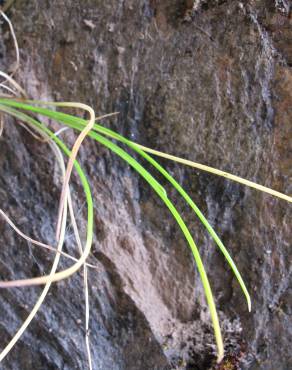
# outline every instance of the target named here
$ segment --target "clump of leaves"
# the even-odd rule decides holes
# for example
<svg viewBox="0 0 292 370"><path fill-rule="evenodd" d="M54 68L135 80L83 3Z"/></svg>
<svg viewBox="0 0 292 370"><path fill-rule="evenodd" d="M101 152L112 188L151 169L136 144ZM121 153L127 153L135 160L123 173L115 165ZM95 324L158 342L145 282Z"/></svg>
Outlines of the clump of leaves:
<svg viewBox="0 0 292 370"><path fill-rule="evenodd" d="M93 202L89 182L76 158L84 139L88 136L114 153L121 158L135 170L148 184L163 202L176 222L192 253L200 275L212 321L217 348L217 358L219 363L223 359L224 353L224 346L217 312L210 284L197 246L182 216L169 198L165 189L154 176L131 155L131 151L135 152L163 175L190 207L206 229L226 259L237 280L246 298L248 310L251 311L251 299L240 273L226 248L210 224L188 194L166 169L157 162L150 154L156 155L218 175L268 193L290 202L292 198L286 195L225 172L216 169L144 147L97 123L94 110L90 107L81 103L31 101L25 98L20 99L15 96L24 96L25 92L10 75L0 72L1 76L5 79L0 86L5 91L0 98L0 113L12 116L26 128L34 136L50 145L63 172L63 183L60 197L56 233L57 247L49 246L41 242L33 240L20 231L2 209L0 213L4 218L21 236L35 244L55 251L56 255L51 271L48 275L25 279L0 282L0 288L36 285L45 285L44 289L36 304L28 317L10 342L0 354L0 363L9 352L25 330L35 315L45 298L52 283L65 279L77 272L80 268L84 268L84 278L86 309L85 320L86 332L88 332L89 320L89 305L87 271L87 267L95 267L88 264L87 260L90 254L94 231ZM87 222L86 241L83 248L79 235L70 194L70 178L74 167L81 182L86 199L87 209ZM50 118L63 126L76 130L79 134L71 150L69 150L63 141L40 120L35 118L36 115ZM76 240L80 253L80 258L76 260L72 257L63 253L62 248L64 242L67 220L67 208L70 215L74 230ZM85 109L89 114L88 120L56 110L56 108L68 108ZM69 268L56 272L61 254L75 261ZM92 368L90 350L89 336L86 336L86 341L89 367ZM69 157L66 169L65 167L63 155ZM124 145L128 150L123 149L120 144ZM15 37L16 51L18 49Z"/></svg>

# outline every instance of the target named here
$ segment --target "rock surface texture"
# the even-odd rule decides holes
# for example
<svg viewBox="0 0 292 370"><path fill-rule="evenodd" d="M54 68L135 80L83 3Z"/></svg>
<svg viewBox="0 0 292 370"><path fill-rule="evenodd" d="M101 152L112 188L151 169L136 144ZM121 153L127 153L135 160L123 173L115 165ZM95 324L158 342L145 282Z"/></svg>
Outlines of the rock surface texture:
<svg viewBox="0 0 292 370"><path fill-rule="evenodd" d="M34 99L78 101L91 105L98 114L119 111L119 116L104 121L105 125L142 144L225 170L291 195L292 89L292 20L289 1L253 0L245 1L117 0L16 0L9 12L20 45L21 67L16 78ZM214 338L202 287L190 252L177 226L158 198L125 163L87 138L78 157L89 177L95 201L95 241L90 261L98 265L98 271L90 270L91 336L94 370L216 369ZM249 314L241 291L225 261L192 213L166 183L168 193L184 216L198 244L211 281L219 313L226 346L226 360L218 369L291 370L291 330L289 326L291 296L289 254L291 247L291 205L220 178L160 160L187 190L221 236L241 271L252 296L252 310ZM53 244L60 187L59 171L48 146L38 142L12 120L7 120L0 142L0 205L21 229L33 237ZM0 365L3 370L86 369L82 273L54 285L38 315L14 349ZM0 219L0 279L35 276L49 271L53 255L30 246L15 234L4 221ZM2 349L30 311L42 288L0 290L0 323ZM13 44L4 23L1 29L1 68L7 70L14 60ZM86 211L80 185L75 181L74 194L78 208L78 222L84 226ZM73 254L74 243L69 233L65 249ZM62 136L71 146L74 136L67 130ZM61 267L69 264L62 259Z"/></svg>

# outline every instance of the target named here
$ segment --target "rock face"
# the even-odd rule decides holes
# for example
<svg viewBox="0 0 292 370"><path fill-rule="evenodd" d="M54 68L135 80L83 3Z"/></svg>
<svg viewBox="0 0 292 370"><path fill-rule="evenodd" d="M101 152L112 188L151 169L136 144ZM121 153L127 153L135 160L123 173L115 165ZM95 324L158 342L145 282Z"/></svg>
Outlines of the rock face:
<svg viewBox="0 0 292 370"><path fill-rule="evenodd" d="M14 25L20 47L21 67L16 78L34 99L86 102L100 114L118 111L119 115L103 123L142 144L228 171L291 195L291 146L292 20L288 1L260 1L106 0L36 0L24 1L16 0L9 14ZM79 156L90 180L95 202L95 239L91 260L99 269L90 271L91 335L94 370L214 369L214 339L202 287L190 252L177 226L158 198L129 167L104 148L87 138ZM226 358L220 369L245 369L286 370L292 367L290 354L291 333L289 322L291 295L289 257L291 234L291 206L281 201L216 177L164 161L160 161L173 173L203 211L229 249L245 279L252 297L252 313L248 313L241 291L222 256L194 216L177 194L159 178L190 227L198 244L211 281L221 321L226 347ZM21 229L34 237L53 244L60 186L57 167L48 146L38 142L11 120L7 120L0 142L0 205ZM82 274L78 273L67 281L55 284L36 318L14 349L1 364L1 369L86 369ZM1 219L0 279L35 276L49 271L53 256L24 242ZM24 320L42 288L1 290L0 301L2 349ZM12 43L3 24L1 46L1 68L7 70L14 60ZM86 211L80 186L75 182L74 193L78 207L79 223L84 226ZM65 248L73 254L74 240L68 235ZM72 145L73 134L68 131L62 135ZM62 260L63 267L69 262Z"/></svg>

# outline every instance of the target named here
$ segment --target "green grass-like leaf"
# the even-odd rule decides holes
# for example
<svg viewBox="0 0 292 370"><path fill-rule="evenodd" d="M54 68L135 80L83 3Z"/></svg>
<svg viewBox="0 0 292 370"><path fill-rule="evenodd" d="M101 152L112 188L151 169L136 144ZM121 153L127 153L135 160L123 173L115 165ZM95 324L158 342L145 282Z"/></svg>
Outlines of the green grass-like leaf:
<svg viewBox="0 0 292 370"><path fill-rule="evenodd" d="M139 148L135 143L119 134L109 129L97 124L94 125L94 130L121 142L125 144L136 152L152 165L169 181L185 200L195 213L215 242L225 257L238 281L246 298L249 311L251 310L251 301L250 296L243 280L235 264L226 248L208 221L190 197L175 179L156 161L148 154ZM86 120L64 113L50 110L45 108L28 106L25 108L22 103L17 102L13 102L13 106L20 108L27 109L36 113L39 113L56 120L72 128L79 130L79 131L83 129L87 122ZM94 135L91 131L88 135L94 138ZM10 105L12 104L10 100L6 100ZM165 192L164 188L161 186L163 192Z"/></svg>
<svg viewBox="0 0 292 370"><path fill-rule="evenodd" d="M153 166L166 178L185 200L195 213L203 224L218 246L228 262L236 277L244 293L247 300L249 311L251 306L250 297L242 278L228 252L218 236L199 209L185 191L171 175L156 161L148 154L143 151L134 143L113 131L103 127L95 123L93 130L89 132L89 136L115 153L130 165L138 173L145 179L165 204L178 224L191 250L195 260L201 279L209 308L214 330L218 352L218 361L222 360L224 353L223 342L218 317L211 289L206 272L197 247L190 233L188 228L174 205L169 199L165 190L161 184L134 158L128 153L116 144L106 138L104 135L121 142L136 152ZM19 119L44 130L60 146L62 150L65 150L61 141L49 131L46 127L27 115L13 108L25 110L31 113L37 113L53 119L69 127L82 131L87 124L86 120L67 114L36 106L34 104L50 105L50 103L34 102L25 102L8 99L0 99L0 110L10 114ZM92 228L89 233L92 242ZM92 214L90 214L90 220L92 223ZM90 227L94 226L90 223ZM68 151L65 151L68 156Z"/></svg>

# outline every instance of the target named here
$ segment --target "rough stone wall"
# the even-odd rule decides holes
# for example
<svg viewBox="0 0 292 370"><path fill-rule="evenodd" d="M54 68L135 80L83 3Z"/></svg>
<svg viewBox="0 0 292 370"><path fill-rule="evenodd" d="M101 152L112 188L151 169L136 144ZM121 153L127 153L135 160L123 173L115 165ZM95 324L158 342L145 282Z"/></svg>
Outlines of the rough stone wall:
<svg viewBox="0 0 292 370"><path fill-rule="evenodd" d="M291 16L288 1L251 1L93 0L16 0L10 15L16 30L21 53L21 68L17 77L33 99L80 101L92 105L98 114L119 111L120 115L105 122L109 127L143 144L231 172L291 195L291 83L292 79ZM140 370L165 369L210 369L214 360L214 340L201 284L189 250L169 213L145 183L127 165L88 138L81 149L80 159L90 179L95 203L95 238L91 261L99 265L99 271L90 271L91 329L94 369ZM188 222L199 246L210 277L220 316L227 350L227 362L243 369L286 370L292 366L289 350L291 340L289 296L291 299L289 256L291 233L291 207L286 203L208 174L161 161L176 177L204 212L232 254L251 292L253 309L249 315L239 287L222 257L195 217L174 192L166 185L168 192ZM56 165L46 145L41 145L10 120L5 126L4 136L0 140L0 204L26 233L53 243L60 185ZM1 364L1 369L85 369L86 365L84 339L82 273L55 285L38 316L12 352ZM35 248L30 248L1 220L0 278L33 276L48 271L53 256ZM2 347L6 344L36 301L40 288L1 290L0 302ZM2 27L1 66L7 69L14 59L11 41L6 37L7 29ZM74 189L81 225L85 216L84 201L79 184ZM74 135L67 131L63 137L72 144ZM72 252L72 239L68 237L66 248Z"/></svg>

